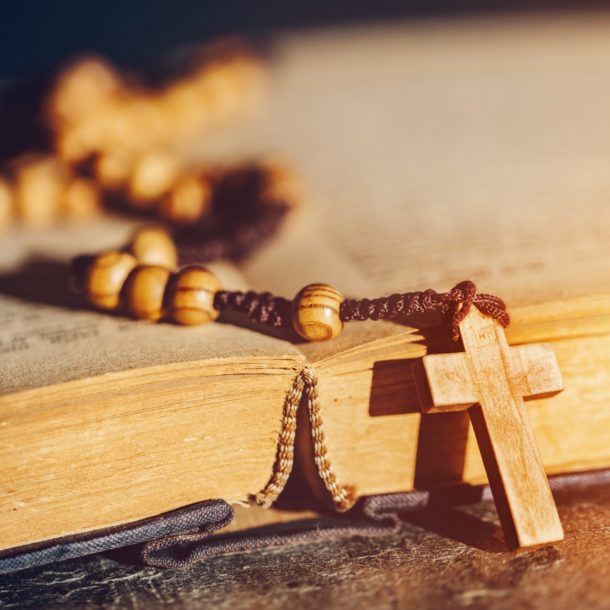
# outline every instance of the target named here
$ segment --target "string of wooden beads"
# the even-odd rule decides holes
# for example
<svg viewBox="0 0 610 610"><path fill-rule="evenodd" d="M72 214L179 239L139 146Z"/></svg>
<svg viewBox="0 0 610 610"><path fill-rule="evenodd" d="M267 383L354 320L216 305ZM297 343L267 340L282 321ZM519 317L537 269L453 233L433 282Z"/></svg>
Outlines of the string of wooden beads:
<svg viewBox="0 0 610 610"><path fill-rule="evenodd" d="M57 157L66 163L84 166L98 185L112 200L137 211L152 212L176 224L190 224L203 218L210 209L213 182L208 169L187 164L177 151L205 131L214 128L256 105L264 87L265 67L258 56L238 41L227 41L223 44L212 44L196 58L192 58L190 72L159 87L147 87L131 74L124 74L101 58L85 57L60 72L46 102L44 118L52 134Z"/></svg>
<svg viewBox="0 0 610 610"><path fill-rule="evenodd" d="M167 317L180 324L195 325L215 320L220 312L214 309L214 296L221 286L215 275L203 266L189 265L176 271L178 256L173 240L165 230L155 227L146 227L137 231L124 250L107 252L94 256L79 257L73 261L72 274L76 288L84 294L89 304L99 309L112 311L124 308L135 318L155 321Z"/></svg>
<svg viewBox="0 0 610 610"><path fill-rule="evenodd" d="M96 214L101 206L101 194L98 185L92 180L75 172L71 166L55 156L47 154L27 154L12 161L6 174L0 178L0 230L16 222L21 222L30 226L39 226L51 223L60 218L74 219L87 217Z"/></svg>
<svg viewBox="0 0 610 610"><path fill-rule="evenodd" d="M93 257L78 271L74 270L74 280L77 287L85 296L90 305L102 310L113 311L124 309L135 318L152 321L157 321L165 318L184 325L198 325L215 320L220 313L214 307L214 296L221 286L216 276L205 267L197 265L186 266L176 271L164 266L139 263L133 255L124 251L111 251Z"/></svg>
<svg viewBox="0 0 610 610"><path fill-rule="evenodd" d="M146 228L137 232L128 246L121 251L106 252L96 256L79 257L73 261L72 270L75 284L92 306L106 310L126 309L133 317L153 321L167 319L183 325L199 325L214 321L222 311L234 311L244 313L254 322L280 328L290 321L293 330L306 341L323 341L338 337L346 321L389 320L420 313L437 312L443 315L455 339L459 337L459 325L473 305L486 315L495 319L503 326L510 324L504 301L492 295L477 293L475 285L469 281L461 282L448 292L440 293L433 290L411 292L372 299L346 299L340 292L327 284L317 283L304 286L291 301L265 293L224 291L217 277L208 269L200 265L189 265L176 270L177 253L170 236L161 229Z"/></svg>
<svg viewBox="0 0 610 610"><path fill-rule="evenodd" d="M28 152L5 164L0 177L0 230L17 222L26 225L48 225L67 218L87 216L100 210L102 202L120 205L141 212L151 212L175 224L188 225L207 217L211 209L213 181L209 168L189 164L178 152L203 133L257 107L264 89L266 70L261 58L244 44L234 40L210 44L189 58L190 68L186 74L182 64L179 76L160 86L149 87L133 74L124 74L101 58L84 56L61 70L41 106L43 111L38 121L50 146L44 151Z"/></svg>
<svg viewBox="0 0 610 610"><path fill-rule="evenodd" d="M55 149L61 157L72 162L80 162L92 156L115 157L119 151L124 159L135 158L141 151L174 149L189 141L193 134L198 134L216 127L229 119L255 107L264 89L265 71L260 58L249 49L235 41L233 44L211 45L196 58L192 58L189 73L160 87L148 87L133 74L123 73L103 59L96 57L82 57L59 73L45 105L45 118L53 133Z"/></svg>
<svg viewBox="0 0 610 610"><path fill-rule="evenodd" d="M124 309L135 318L153 321L167 319L183 325L200 325L216 320L221 312L215 299L221 290L221 282L209 269L200 265L189 265L176 270L178 257L174 242L165 230L155 227L146 227L137 231L128 245L122 250L106 252L93 256L78 257L72 263L72 273L76 289L83 293L89 304L96 308L109 311ZM293 300L291 317L294 330L307 341L320 341L334 338L342 331L343 323L340 317L340 305L345 299L337 290L325 284L312 284L302 289ZM253 312L258 302L245 300L246 308Z"/></svg>

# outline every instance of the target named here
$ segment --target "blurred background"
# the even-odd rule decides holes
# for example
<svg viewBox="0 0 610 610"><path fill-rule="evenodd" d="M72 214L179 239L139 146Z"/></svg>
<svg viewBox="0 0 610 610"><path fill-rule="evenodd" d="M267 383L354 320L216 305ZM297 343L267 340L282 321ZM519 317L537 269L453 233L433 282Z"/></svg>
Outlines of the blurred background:
<svg viewBox="0 0 610 610"><path fill-rule="evenodd" d="M177 46L202 42L211 38L239 33L255 36L267 35L277 30L368 22L398 19L497 13L503 14L536 10L581 9L605 6L604 2L577 2L562 0L379 0L372 2L357 0L344 0L297 2L268 1L255 3L244 0L229 0L222 2L203 2L195 0L181 0L169 3L157 0L142 2L113 0L81 2L77 0L57 0L53 2L5 3L0 27L0 76L5 77L21 77L50 69L70 55L84 50L103 54L112 61L132 66L147 66Z"/></svg>
<svg viewBox="0 0 610 610"><path fill-rule="evenodd" d="M491 291L507 292L501 278L513 274L515 296L536 295L541 275L553 282L568 268L576 269L570 285L587 290L610 241L607 200L610 189L610 124L605 118L610 99L610 15L604 3L471 1L248 3L69 1L6 6L0 29L0 228L57 226L58 221L91 218L109 210L126 218L152 218L172 228L190 258L245 260L262 243L268 243L296 207L313 210L316 238L332 243L332 255L347 262L332 280L350 292L418 289L425 285L446 287L468 275ZM293 286L283 278L276 284L272 250L251 275L258 287L284 292ZM296 254L290 262L296 288L310 277L308 269L298 267ZM100 241L99 248L118 243L127 232L117 228ZM408 274L387 263L391 260L409 261Z"/></svg>

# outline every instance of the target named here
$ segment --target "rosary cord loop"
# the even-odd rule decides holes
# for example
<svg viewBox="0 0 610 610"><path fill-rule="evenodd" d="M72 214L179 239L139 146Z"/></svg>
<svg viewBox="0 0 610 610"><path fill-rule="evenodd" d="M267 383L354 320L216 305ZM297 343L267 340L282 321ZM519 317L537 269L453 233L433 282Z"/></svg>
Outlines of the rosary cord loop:
<svg viewBox="0 0 610 610"><path fill-rule="evenodd" d="M443 317L447 324L454 342L458 340L460 336L459 327L460 324L468 314L472 306L475 302L476 294L476 285L471 281L467 280L459 283L448 292L441 295Z"/></svg>

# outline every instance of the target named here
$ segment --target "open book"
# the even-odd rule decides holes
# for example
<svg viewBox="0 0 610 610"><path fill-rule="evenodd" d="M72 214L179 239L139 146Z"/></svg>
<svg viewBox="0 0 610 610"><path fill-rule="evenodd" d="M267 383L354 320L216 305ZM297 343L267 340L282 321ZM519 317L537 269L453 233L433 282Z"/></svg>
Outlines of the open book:
<svg viewBox="0 0 610 610"><path fill-rule="evenodd" d="M389 323L350 323L339 338L323 344L293 344L229 322L194 328L145 323L74 308L67 292L65 270L59 258L46 258L1 278L1 325L0 461L3 484L0 500L4 515L0 536L2 549L134 521L206 499L218 498L241 503L265 488L273 473L286 397L304 367L315 371L329 462L340 484L351 486L359 496L461 482L482 483L486 476L466 413L421 417L410 365L430 349L452 349L440 329L416 329ZM557 397L528 402L530 416L549 474L610 466L608 391L610 382L610 297L590 296L511 308L513 323L508 332L510 342L553 341L568 389ZM265 253L277 257L279 277L283 260L304 257L303 276L323 274L340 282L344 269L327 264L338 255L316 238L316 247L307 249L304 219ZM325 499L328 495L315 467L307 414L302 414L297 433L297 459L314 493ZM69 249L114 240L126 227L103 224L70 232ZM230 288L244 288L248 283L238 270L222 264L215 269ZM46 233L48 252L60 253L66 232ZM11 240L11 253L17 253L24 236Z"/></svg>
<svg viewBox="0 0 610 610"><path fill-rule="evenodd" d="M607 148L595 148L601 127L595 116L582 112L574 129L556 106L586 108L589 99L605 108L610 102L610 88L590 74L606 69L593 50L607 41L600 32L561 21L519 28L518 22L500 26L496 45L477 44L478 21L457 31L443 25L410 26L378 36L321 34L281 41L276 77L283 83L277 100L279 132L263 120L252 128L251 136L268 133L267 145L282 143L300 165L314 194L310 210L295 218L273 244L238 269L225 264L215 267L227 288L270 290L289 298L307 283L323 280L354 298L430 288L445 291L464 278L507 300L513 322L507 333L510 343L551 342L562 368L566 390L556 397L528 402L528 410L548 473L569 472L610 466L610 224L606 205L610 187ZM421 417L410 364L432 349L450 349L438 329L387 323L349 323L340 338L321 344L294 344L261 330L226 322L191 328L140 322L77 308L67 293L65 264L72 255L123 244L132 227L125 221L108 219L95 225L3 236L0 294L0 550L138 520L206 499L243 502L264 488L272 477L286 396L306 366L317 379L328 457L338 481L365 495L461 482L482 483L486 475L465 413ZM586 82L572 62L552 70L539 40L557 40L566 33L589 69ZM325 496L312 456L307 419L300 421L296 442L298 461L314 493ZM544 75L544 90L570 89L549 114L541 98L506 100ZM303 128L289 128L288 112L308 117ZM508 48L528 60L518 66L504 60ZM517 156L508 149L517 129L524 141ZM438 62L436 42L442 41L451 65ZM325 151L324 128L342 138ZM402 56L379 73L375 57L393 58ZM575 146L558 149L556 129ZM416 76L423 88L401 96ZM313 119L320 143L308 136ZM341 97L351 90L353 105Z"/></svg>

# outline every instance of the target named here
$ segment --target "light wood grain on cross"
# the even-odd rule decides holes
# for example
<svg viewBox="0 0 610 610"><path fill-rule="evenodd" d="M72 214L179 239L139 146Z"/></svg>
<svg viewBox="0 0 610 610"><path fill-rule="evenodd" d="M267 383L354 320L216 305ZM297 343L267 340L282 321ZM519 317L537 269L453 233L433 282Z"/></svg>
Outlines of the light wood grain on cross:
<svg viewBox="0 0 610 610"><path fill-rule="evenodd" d="M428 385L421 393L423 412L436 413L468 409L507 542L512 546L525 547L563 540L563 531L531 426L523 402L523 398L553 394L564 389L561 373L553 350L547 345L533 345L509 347L502 326L473 308L459 327L466 352L424 356L423 363Z"/></svg>

